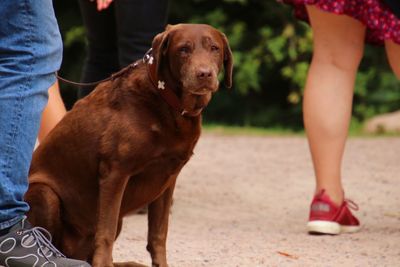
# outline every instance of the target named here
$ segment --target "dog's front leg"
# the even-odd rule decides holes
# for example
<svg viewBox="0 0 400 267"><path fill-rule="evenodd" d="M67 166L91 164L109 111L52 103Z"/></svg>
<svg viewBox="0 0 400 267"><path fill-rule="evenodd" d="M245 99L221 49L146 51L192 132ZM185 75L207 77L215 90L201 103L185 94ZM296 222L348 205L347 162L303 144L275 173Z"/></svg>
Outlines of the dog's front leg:
<svg viewBox="0 0 400 267"><path fill-rule="evenodd" d="M150 252L152 260L152 267L167 267L166 250L166 241L168 229L168 221L170 208L172 201L172 196L174 191L176 179L177 175L173 179L173 181L169 187L163 192L163 194L150 204L148 208L148 239L147 250Z"/></svg>
<svg viewBox="0 0 400 267"><path fill-rule="evenodd" d="M120 172L118 167L105 167L103 163L100 168L99 192L98 201L97 224L95 237L94 252L92 263L92 267L109 267L113 266L112 253L113 245L116 235L119 215L122 198L129 176Z"/></svg>

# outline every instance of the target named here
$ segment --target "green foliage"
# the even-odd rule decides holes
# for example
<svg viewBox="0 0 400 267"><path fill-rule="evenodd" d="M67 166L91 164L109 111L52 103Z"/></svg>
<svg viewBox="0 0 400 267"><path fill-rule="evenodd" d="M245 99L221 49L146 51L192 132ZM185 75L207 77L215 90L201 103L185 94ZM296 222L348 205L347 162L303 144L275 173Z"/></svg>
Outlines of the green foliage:
<svg viewBox="0 0 400 267"><path fill-rule="evenodd" d="M308 24L294 19L291 7L272 1L250 0L221 0L217 1L207 0L170 0L170 16L169 23L207 23L223 31L227 36L234 54L234 88L230 91L221 89L207 109L205 116L206 122L261 127L290 128L300 132L302 128L301 109L303 90L312 53L312 34ZM389 70L382 49L374 47L368 47L357 78L354 101L354 121L360 122L378 113L387 112L400 108L400 90L398 82ZM84 30L82 26L76 1L56 1L56 9L65 43L64 63L62 69L66 77L78 81L85 52ZM63 95L66 95L66 88L63 84ZM70 101L73 102L73 96L69 95ZM74 89L68 88L68 94Z"/></svg>
<svg viewBox="0 0 400 267"><path fill-rule="evenodd" d="M68 31L66 32L65 37L63 41L64 45L66 48L70 48L72 46L76 43L83 42L85 39L85 30L83 26L75 26L77 27L73 27Z"/></svg>

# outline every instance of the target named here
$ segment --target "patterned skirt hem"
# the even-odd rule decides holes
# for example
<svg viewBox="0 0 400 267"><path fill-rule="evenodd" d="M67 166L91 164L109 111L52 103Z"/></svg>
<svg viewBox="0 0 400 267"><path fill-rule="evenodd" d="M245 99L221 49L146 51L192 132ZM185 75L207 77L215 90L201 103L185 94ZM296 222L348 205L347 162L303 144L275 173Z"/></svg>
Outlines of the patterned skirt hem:
<svg viewBox="0 0 400 267"><path fill-rule="evenodd" d="M385 4L378 0L366 1L361 1L365 3L362 8L358 8L363 4L358 4L359 0L349 0L341 1L342 5L338 4L338 1L318 0L282 0L281 2L291 5L294 7L295 16L299 19L309 22L308 14L306 9L306 5L314 5L321 10L339 15L346 15L358 20L366 26L366 42L375 45L382 45L385 40L391 40L400 45L400 21L390 10Z"/></svg>

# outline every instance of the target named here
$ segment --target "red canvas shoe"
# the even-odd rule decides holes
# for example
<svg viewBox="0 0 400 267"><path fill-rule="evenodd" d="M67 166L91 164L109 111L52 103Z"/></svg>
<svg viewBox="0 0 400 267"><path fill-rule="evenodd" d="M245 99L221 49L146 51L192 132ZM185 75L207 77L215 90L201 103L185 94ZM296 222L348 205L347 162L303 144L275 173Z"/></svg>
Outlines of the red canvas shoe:
<svg viewBox="0 0 400 267"><path fill-rule="evenodd" d="M330 234L334 235L342 233L350 233L358 231L360 228L360 224L358 219L351 213L350 208L354 210L358 210L358 207L353 201L345 199L342 204L338 206L331 201L329 197L325 192L325 190L321 190L321 192L314 196L314 198L311 204L309 221L307 225L307 229L309 233L314 234Z"/></svg>

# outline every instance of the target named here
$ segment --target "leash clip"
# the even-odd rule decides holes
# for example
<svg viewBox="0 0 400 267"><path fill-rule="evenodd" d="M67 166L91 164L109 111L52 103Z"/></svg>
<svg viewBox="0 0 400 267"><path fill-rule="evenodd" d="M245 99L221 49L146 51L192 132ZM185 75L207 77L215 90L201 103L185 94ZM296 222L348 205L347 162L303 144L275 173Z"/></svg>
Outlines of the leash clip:
<svg viewBox="0 0 400 267"><path fill-rule="evenodd" d="M152 55L152 48L151 48L144 54L143 58L143 62L146 63L151 64L149 65L153 64L154 57Z"/></svg>

